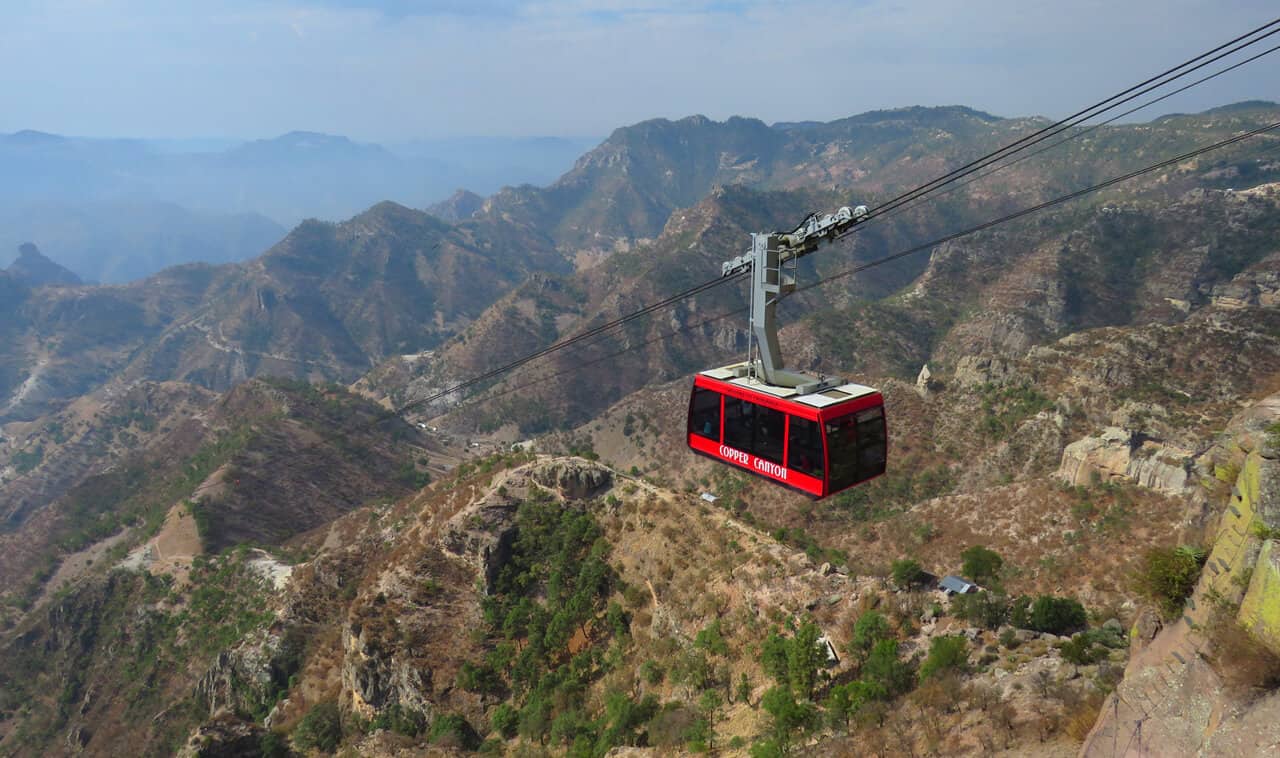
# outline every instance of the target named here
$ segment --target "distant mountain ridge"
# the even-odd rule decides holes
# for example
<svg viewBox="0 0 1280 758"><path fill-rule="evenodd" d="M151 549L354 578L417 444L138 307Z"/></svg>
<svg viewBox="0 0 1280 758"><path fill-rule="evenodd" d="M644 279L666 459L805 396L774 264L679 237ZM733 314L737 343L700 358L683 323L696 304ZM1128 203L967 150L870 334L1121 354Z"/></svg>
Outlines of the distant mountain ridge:
<svg viewBox="0 0 1280 758"><path fill-rule="evenodd" d="M0 208L0 244L15 244L30 239L85 280L109 284L120 284L144 278L170 266L194 262L216 264L242 261L260 254L285 236L286 229L260 214L231 214L196 212L171 203L144 201L43 204L14 208Z"/></svg>
<svg viewBox="0 0 1280 758"><path fill-rule="evenodd" d="M427 207L427 212L449 223L456 223L470 218L484 206L484 198L466 189L459 189L447 199Z"/></svg>
<svg viewBox="0 0 1280 758"><path fill-rule="evenodd" d="M218 140L87 139L27 130L0 136L0 175L7 179L0 188L0 250L31 240L86 280L118 284L146 277L171 264L238 262L260 254L306 217L335 221L348 218L386 199L416 208L441 200L460 185L487 194L507 184L550 183L596 140L587 138L463 138L414 142L389 147L316 132L294 131L274 138L227 144Z"/></svg>
<svg viewBox="0 0 1280 758"><path fill-rule="evenodd" d="M480 213L517 219L543 230L566 252L584 249L608 251L636 240L655 238L675 209L691 206L718 185L739 184L768 189L865 185L868 191L879 192L932 178L931 172L961 156L998 144L1027 126L1027 119L1003 119L958 106L939 108L918 107L872 112L822 124L769 126L755 118L732 117L721 123L697 114L679 120L653 119L615 130L603 143L581 157L570 171L546 188L508 187L489 198ZM900 160L908 150L933 156L910 167Z"/></svg>
<svg viewBox="0 0 1280 758"><path fill-rule="evenodd" d="M351 382L389 356L441 349L453 356L451 368L431 361L429 374L450 380L464 367L483 368L567 333L578 318L601 320L707 277L724 257L739 250L749 229L725 234L745 221L766 228L793 224L809 210L852 202L872 202L919 178L924 179L1039 125L1037 120L998 119L960 107L873 112L799 130L772 128L755 119L658 119L619 129L551 186L509 188L485 200L478 210L453 225L402 205L383 202L340 224L306 221L261 257L240 265L178 267L129 286L96 288L77 300L16 288L5 355L0 355L0 416L31 418L118 374L128 380L184 380L219 390L262 374ZM1154 153L1179 150L1267 115L1247 113L1234 116L1194 116L1168 122L1170 129L1110 127L1039 162L1019 165L982 183L980 196L961 193L861 234L860 255L870 256L920 242L960 223L1068 189L1141 163L1136 140ZM923 258L857 278L848 292L829 295L836 302L884 295L907 284L923 269ZM553 297L530 318L523 305L502 299L526 281L569 275L581 271L565 283L575 300L557 303ZM1243 171L1261 182L1267 174L1245 160L1151 186L1168 197L1207 181L1233 187ZM472 341L463 332L471 323L516 325ZM614 253L616 261L585 263L580 254L594 250ZM752 190L711 196L716 187L740 186ZM836 264L828 255L812 265L819 274ZM689 197L706 208L677 214ZM649 236L666 238L656 248L643 242ZM66 337L50 342L37 336L64 332ZM309 142L313 135L296 135L285 142ZM678 360L663 371L688 368Z"/></svg>
<svg viewBox="0 0 1280 758"><path fill-rule="evenodd" d="M246 141L226 148L194 152L174 149L173 141L161 140L77 138L28 130L0 136L0 174L10 179L0 190L0 213L36 205L75 205L132 202L164 202L207 213L259 213L288 226L310 217L339 221L385 199L420 208L442 199L460 185L487 194L506 184L548 183L565 171L582 151L597 141L589 138L464 138L406 143L389 147L318 132L294 131L271 138Z"/></svg>
<svg viewBox="0 0 1280 758"><path fill-rule="evenodd" d="M41 254L37 247L29 242L19 246L19 257L5 270L11 275L31 286L53 285L58 286L76 286L82 284L81 279L74 273Z"/></svg>

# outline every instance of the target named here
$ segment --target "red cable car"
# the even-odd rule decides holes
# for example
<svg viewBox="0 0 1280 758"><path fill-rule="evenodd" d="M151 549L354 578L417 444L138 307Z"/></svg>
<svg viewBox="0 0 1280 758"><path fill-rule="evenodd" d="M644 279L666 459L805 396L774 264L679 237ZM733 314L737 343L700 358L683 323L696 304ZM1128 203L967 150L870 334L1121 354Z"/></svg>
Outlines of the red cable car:
<svg viewBox="0 0 1280 758"><path fill-rule="evenodd" d="M820 499L885 473L887 452L887 438L882 393L868 386L846 383L803 395L794 388L770 386L742 374L743 364L700 372L696 377L689 404L687 439L689 447L695 452L755 473Z"/></svg>
<svg viewBox="0 0 1280 758"><path fill-rule="evenodd" d="M775 318L777 302L795 289L795 266L799 258L841 237L868 215L865 206L820 216L812 214L790 233L752 234L752 251L722 264L722 277L751 272L749 358L745 362L701 372L695 378L688 410L687 443L692 451L749 471L820 499L885 473L887 442L883 396L873 388L828 377L814 377L783 369Z"/></svg>

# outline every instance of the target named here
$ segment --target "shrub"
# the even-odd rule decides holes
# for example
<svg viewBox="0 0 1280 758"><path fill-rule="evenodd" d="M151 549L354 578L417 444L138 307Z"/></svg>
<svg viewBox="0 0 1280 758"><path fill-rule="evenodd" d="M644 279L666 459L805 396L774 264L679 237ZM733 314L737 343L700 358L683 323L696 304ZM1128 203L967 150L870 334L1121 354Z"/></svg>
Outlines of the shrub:
<svg viewBox="0 0 1280 758"><path fill-rule="evenodd" d="M880 685L888 700L910 690L914 683L914 676L911 665L900 660L898 656L898 644L896 640L883 640L875 644L862 670L863 681Z"/></svg>
<svg viewBox="0 0 1280 758"><path fill-rule="evenodd" d="M766 691L761 702L763 708L772 718L774 738L785 754L793 734L798 731L806 730L815 725L817 711L811 704L796 701L789 687L778 686Z"/></svg>
<svg viewBox="0 0 1280 758"><path fill-rule="evenodd" d="M697 714L692 710L678 703L668 703L650 719L647 725L650 746L658 748L674 747L684 743L686 734L694 725L698 718Z"/></svg>
<svg viewBox="0 0 1280 758"><path fill-rule="evenodd" d="M412 737L418 735L425 729L426 723L425 715L421 711L398 704L393 704L376 717L369 725L370 730L379 729L388 729L399 734Z"/></svg>
<svg viewBox="0 0 1280 758"><path fill-rule="evenodd" d="M910 559L894 560L891 566L891 575L894 582L899 588L908 588L923 583L926 573L917 561Z"/></svg>
<svg viewBox="0 0 1280 758"><path fill-rule="evenodd" d="M316 705L299 722L293 733L293 741L300 748L304 750L316 749L326 753L334 752L342 737L341 716L336 702L326 701Z"/></svg>
<svg viewBox="0 0 1280 758"><path fill-rule="evenodd" d="M1087 615L1083 606L1073 598L1048 596L1040 596L1031 604L1027 620L1028 628L1036 631L1062 635L1085 628L1087 624Z"/></svg>
<svg viewBox="0 0 1280 758"><path fill-rule="evenodd" d="M720 620L717 619L697 633L695 639L695 646L716 655L726 656L729 651L722 634Z"/></svg>
<svg viewBox="0 0 1280 758"><path fill-rule="evenodd" d="M847 650L856 657L859 663L865 660L876 643L891 637L889 622L882 614L873 610L868 610L859 616L854 625L853 630Z"/></svg>
<svg viewBox="0 0 1280 758"><path fill-rule="evenodd" d="M982 628L993 630L1004 624L1010 613L1010 603L1006 596L988 592L974 593L954 596L951 601L951 610L954 615Z"/></svg>
<svg viewBox="0 0 1280 758"><path fill-rule="evenodd" d="M1196 548L1182 546L1177 548L1159 547L1152 548L1145 553L1135 575L1136 590L1155 604L1166 619L1172 619L1180 614L1186 599L1194 590L1205 560L1204 552Z"/></svg>
<svg viewBox="0 0 1280 758"><path fill-rule="evenodd" d="M831 687L824 705L830 727L847 727L851 717L862 711L870 704L888 699L888 693L879 683L863 680L856 680L842 685L838 684Z"/></svg>
<svg viewBox="0 0 1280 758"><path fill-rule="evenodd" d="M962 564L962 570L966 577L979 584L988 583L996 579L1003 565L1003 559L995 552L983 546L979 545L970 547L961 552Z"/></svg>
<svg viewBox="0 0 1280 758"><path fill-rule="evenodd" d="M490 721L492 728L505 739L511 739L516 735L519 722L519 712L508 703L504 702L496 707L490 717Z"/></svg>
<svg viewBox="0 0 1280 758"><path fill-rule="evenodd" d="M487 665L477 665L465 661L460 668L456 681L457 685L464 690L477 693L496 693L502 689L502 681L497 672Z"/></svg>
<svg viewBox="0 0 1280 758"><path fill-rule="evenodd" d="M665 673L661 667L654 660L647 660L641 666L639 672L644 681L651 685L657 685L661 683L665 677Z"/></svg>
<svg viewBox="0 0 1280 758"><path fill-rule="evenodd" d="M260 737L258 747L262 758L287 758L290 754L287 742L279 733L272 731L268 731Z"/></svg>
<svg viewBox="0 0 1280 758"><path fill-rule="evenodd" d="M1057 646L1064 661L1078 665L1088 665L1096 662L1108 656L1106 648L1096 645L1092 637L1086 633L1081 633L1073 636L1069 641L1062 643Z"/></svg>
<svg viewBox="0 0 1280 758"><path fill-rule="evenodd" d="M459 714L439 715L432 724L428 736L430 743L448 747L461 748L467 750L473 750L481 744L479 737L463 717Z"/></svg>
<svg viewBox="0 0 1280 758"><path fill-rule="evenodd" d="M789 685L797 698L810 699L817 681L818 671L828 665L826 646L817 642L822 633L814 623L806 621L796 631L794 637L786 638L776 632L771 632L762 645L761 661L766 672L780 683Z"/></svg>
<svg viewBox="0 0 1280 758"><path fill-rule="evenodd" d="M938 674L949 671L968 671L968 647L967 640L960 635L934 637L931 641L929 652L919 670L919 679L923 681Z"/></svg>

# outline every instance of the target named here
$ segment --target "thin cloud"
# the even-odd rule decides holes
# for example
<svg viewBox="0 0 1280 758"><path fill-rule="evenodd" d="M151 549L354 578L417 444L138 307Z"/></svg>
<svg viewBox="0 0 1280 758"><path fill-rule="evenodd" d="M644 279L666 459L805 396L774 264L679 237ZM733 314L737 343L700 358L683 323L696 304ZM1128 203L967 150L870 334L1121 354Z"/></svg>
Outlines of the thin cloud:
<svg viewBox="0 0 1280 758"><path fill-rule="evenodd" d="M228 1L197 5L145 0L19 2L0 11L0 133L31 127L61 133L144 136L266 136L300 128L378 140L475 134L606 134L615 127L654 117L754 115L767 121L833 119L875 108L960 103L1003 115L1062 115L1271 19L1274 3L1251 0L1212 3L1187 0L1136 0L1130 3L972 0L963 4L942 0L838 2L818 0L531 0L527 2L368 0ZM1169 110L1194 110L1245 98L1280 99L1276 63L1267 58L1165 104Z"/></svg>

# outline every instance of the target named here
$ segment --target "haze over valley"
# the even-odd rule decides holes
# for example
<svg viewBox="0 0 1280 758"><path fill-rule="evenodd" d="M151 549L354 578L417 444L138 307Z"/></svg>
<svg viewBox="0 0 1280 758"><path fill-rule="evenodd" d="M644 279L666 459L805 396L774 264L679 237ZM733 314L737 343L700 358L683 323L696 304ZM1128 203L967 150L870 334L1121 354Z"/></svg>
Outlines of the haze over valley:
<svg viewBox="0 0 1280 758"><path fill-rule="evenodd" d="M461 188L487 195L506 185L549 183L599 140L590 138L462 138L422 140L385 147L319 133L293 132L266 140L228 141L75 138L27 130L0 136L0 171L7 179L0 192L0 249L11 250L29 241L88 281L121 284L185 262L221 263L245 260L262 253L304 218L339 221L385 199L420 208L445 200Z"/></svg>

